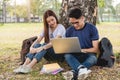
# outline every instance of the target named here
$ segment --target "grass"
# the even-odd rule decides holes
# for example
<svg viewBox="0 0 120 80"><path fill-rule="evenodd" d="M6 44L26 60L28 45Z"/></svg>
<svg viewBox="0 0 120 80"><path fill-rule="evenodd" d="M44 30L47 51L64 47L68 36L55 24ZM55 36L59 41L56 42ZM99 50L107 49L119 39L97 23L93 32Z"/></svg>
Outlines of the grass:
<svg viewBox="0 0 120 80"><path fill-rule="evenodd" d="M119 33L120 29L120 23L104 23L97 25L99 27L97 27L99 31L100 36L100 40L102 37L107 37L109 39L113 45L113 50L115 53L119 53L120 51L120 37Z"/></svg>
<svg viewBox="0 0 120 80"><path fill-rule="evenodd" d="M43 64L45 64L46 61L43 58L41 62L34 67L33 72L32 72L29 74L14 74L12 70L19 66L20 59L20 55L19 53L21 49L22 41L27 38L38 35L42 31L43 27L42 23L18 23L12 24L8 23L10 24L5 24L1 26L0 27L0 80L64 80L61 74L62 73L55 75L47 75L45 74L41 75L39 74L39 70L40 70ZM108 37L113 45L113 50L115 54L119 53L120 51L120 34L119 36L120 28L120 23L100 23L102 24L97 24L97 27L99 31L100 36L100 40L103 37ZM108 72L112 70L108 69L99 69L96 71L93 71L93 74L87 79L85 80L118 80L120 79L119 75L120 75L120 71L116 67L118 67L119 66L115 66L115 68L113 68L114 72L116 72L116 74L111 73L111 75L109 72L109 76L115 76L115 78L108 78L110 77L106 76L107 77L103 76L107 79L102 78L98 79L98 74L99 74L101 78L103 74L106 75L107 73ZM101 73L97 72L98 71L102 71ZM65 64L64 67L66 66ZM118 70L119 72L117 72ZM105 71L107 72L104 72Z"/></svg>
<svg viewBox="0 0 120 80"><path fill-rule="evenodd" d="M0 42L0 46L3 46L1 47L0 48L2 50L4 50L4 51L0 52L0 54L5 53L3 52L6 51L7 51L11 49L16 49L16 47L19 51L23 40L30 37L34 36L39 35L39 34L41 31L43 27L42 24L37 23L33 24L34 23L29 24L27 23L23 23L21 24L17 23L15 24L4 24L4 26L1 26L0 29L0 39L1 37Z"/></svg>

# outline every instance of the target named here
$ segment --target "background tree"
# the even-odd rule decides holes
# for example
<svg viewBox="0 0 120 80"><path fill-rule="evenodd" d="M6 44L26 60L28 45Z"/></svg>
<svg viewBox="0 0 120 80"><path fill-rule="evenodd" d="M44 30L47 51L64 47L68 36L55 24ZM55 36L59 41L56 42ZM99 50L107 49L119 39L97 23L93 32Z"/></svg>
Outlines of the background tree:
<svg viewBox="0 0 120 80"><path fill-rule="evenodd" d="M12 19L14 16L16 22L16 18L18 23L20 18L24 18L25 20L25 22L31 22L31 19L34 23L35 22L35 18L38 18L36 19L41 18L42 19L43 14L47 9L51 9L56 12L57 15L59 12L61 2L60 4L59 0L26 0L26 3L28 4L18 4L20 5L16 4L16 0L14 0L14 2L11 0L7 0L7 3L6 10L7 8L6 12L7 10L7 15L9 15Z"/></svg>
<svg viewBox="0 0 120 80"><path fill-rule="evenodd" d="M76 7L81 9L83 13L83 14L85 17L87 22L94 23L92 24L96 25L97 9L97 0L62 0L62 2L61 7L62 7L60 11L60 22L66 27L70 26L69 25L68 18L67 13L68 15L68 10L72 8L75 8Z"/></svg>
<svg viewBox="0 0 120 80"><path fill-rule="evenodd" d="M34 20L35 16L39 16L42 17L44 12L48 9L52 9L54 11L58 14L60 6L60 4L59 0L28 0L30 4L29 8L30 10L30 14L32 14L32 17Z"/></svg>
<svg viewBox="0 0 120 80"><path fill-rule="evenodd" d="M98 13L97 17L98 15L97 20L98 24L99 22L99 17L100 19L103 23L102 13L103 15L105 5L105 1L103 0L98 0Z"/></svg>
<svg viewBox="0 0 120 80"><path fill-rule="evenodd" d="M116 10L116 14L119 15L120 15L120 2L118 5L117 3Z"/></svg>
<svg viewBox="0 0 120 80"><path fill-rule="evenodd" d="M2 7L3 9L2 1L0 1L0 22L1 24L3 19L2 12L3 14L3 10Z"/></svg>
<svg viewBox="0 0 120 80"><path fill-rule="evenodd" d="M99 12L98 17L103 23L103 17L104 19L103 14L113 15L116 15L116 11L112 4L113 0L98 0L98 14Z"/></svg>

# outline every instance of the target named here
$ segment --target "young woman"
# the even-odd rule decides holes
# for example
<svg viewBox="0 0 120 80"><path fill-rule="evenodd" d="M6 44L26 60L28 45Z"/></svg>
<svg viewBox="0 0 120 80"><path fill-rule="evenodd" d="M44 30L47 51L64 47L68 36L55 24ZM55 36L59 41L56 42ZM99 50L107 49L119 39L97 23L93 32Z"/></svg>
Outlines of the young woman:
<svg viewBox="0 0 120 80"><path fill-rule="evenodd" d="M32 71L32 67L42 59L42 57L47 56L47 58L49 58L48 56L52 57L57 60L58 59L64 57L62 56L58 56L58 55L54 53L54 51L52 47L52 45L50 41L52 38L61 38L65 36L65 29L63 25L59 24L58 20L54 12L50 10L47 10L44 14L43 19L44 25L44 29L40 35L38 37L36 41L32 44L30 48L30 52L27 54L26 59L26 60L23 65L22 65L13 71L13 72L18 73L28 73ZM44 38L44 44L39 44L43 38Z"/></svg>

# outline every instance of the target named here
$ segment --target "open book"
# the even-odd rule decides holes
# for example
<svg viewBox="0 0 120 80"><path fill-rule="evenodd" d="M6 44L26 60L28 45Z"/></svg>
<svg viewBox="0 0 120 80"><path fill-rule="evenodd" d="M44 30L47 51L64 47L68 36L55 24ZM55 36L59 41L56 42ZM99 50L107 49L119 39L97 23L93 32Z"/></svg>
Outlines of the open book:
<svg viewBox="0 0 120 80"><path fill-rule="evenodd" d="M53 63L51 64L47 64L43 65L43 66L40 72L41 73L54 74L56 74L63 70L63 67L62 69L58 63Z"/></svg>

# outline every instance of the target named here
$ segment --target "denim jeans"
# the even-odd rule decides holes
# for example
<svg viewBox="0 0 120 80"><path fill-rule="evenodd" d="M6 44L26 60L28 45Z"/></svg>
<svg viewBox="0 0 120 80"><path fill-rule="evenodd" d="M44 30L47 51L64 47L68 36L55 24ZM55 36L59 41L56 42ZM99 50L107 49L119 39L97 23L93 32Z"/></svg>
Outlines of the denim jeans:
<svg viewBox="0 0 120 80"><path fill-rule="evenodd" d="M96 64L97 60L97 58L95 54L91 53L76 53L72 54L73 53L69 54L66 54L64 55L65 59L69 65L74 71L78 71L78 67L81 66L85 66L83 67L89 68L95 64Z"/></svg>
<svg viewBox="0 0 120 80"><path fill-rule="evenodd" d="M37 62L38 62L44 57L46 58L44 59L51 60L59 60L60 59L61 60L62 59L63 61L64 57L65 56L56 54L55 53L52 47L51 48L44 50L43 50L39 52L34 54L30 53L29 53L25 56L31 60L34 58L36 58ZM41 46L45 45L47 44L45 44L36 44L32 47L37 48Z"/></svg>

